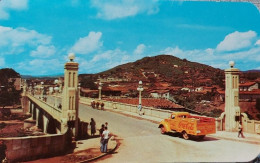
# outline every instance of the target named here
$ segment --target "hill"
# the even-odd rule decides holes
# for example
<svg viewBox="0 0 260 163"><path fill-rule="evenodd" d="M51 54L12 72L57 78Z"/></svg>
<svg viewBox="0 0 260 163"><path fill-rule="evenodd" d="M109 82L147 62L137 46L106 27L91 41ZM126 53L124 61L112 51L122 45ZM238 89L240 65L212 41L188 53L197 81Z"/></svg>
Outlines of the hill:
<svg viewBox="0 0 260 163"><path fill-rule="evenodd" d="M159 82L166 82L170 83L175 86L181 86L188 85L197 86L209 84L214 84L219 85L223 87L222 79L224 79L224 71L219 69L214 68L210 66L194 62L189 61L185 59L181 59L170 55L157 55L159 56L148 57L129 63L117 66L109 70L97 74L95 74L101 78L116 78L127 79L135 82L139 80L152 83Z"/></svg>
<svg viewBox="0 0 260 163"><path fill-rule="evenodd" d="M6 85L8 83L8 79L11 78L20 78L20 74L18 73L14 70L10 68L2 68L4 69L0 69L0 76L1 78L0 85Z"/></svg>

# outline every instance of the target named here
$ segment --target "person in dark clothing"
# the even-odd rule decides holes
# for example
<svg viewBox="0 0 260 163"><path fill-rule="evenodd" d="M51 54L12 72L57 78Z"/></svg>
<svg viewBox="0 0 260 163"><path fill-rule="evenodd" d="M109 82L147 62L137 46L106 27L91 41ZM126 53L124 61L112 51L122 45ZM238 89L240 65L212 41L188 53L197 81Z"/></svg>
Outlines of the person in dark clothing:
<svg viewBox="0 0 260 163"><path fill-rule="evenodd" d="M240 122L238 128L239 129L238 133L238 137L240 137L240 134L242 138L246 138L245 137L243 134L243 129L242 122Z"/></svg>
<svg viewBox="0 0 260 163"><path fill-rule="evenodd" d="M96 132L96 124L93 118L91 118L90 127L91 125L91 136L94 136Z"/></svg>

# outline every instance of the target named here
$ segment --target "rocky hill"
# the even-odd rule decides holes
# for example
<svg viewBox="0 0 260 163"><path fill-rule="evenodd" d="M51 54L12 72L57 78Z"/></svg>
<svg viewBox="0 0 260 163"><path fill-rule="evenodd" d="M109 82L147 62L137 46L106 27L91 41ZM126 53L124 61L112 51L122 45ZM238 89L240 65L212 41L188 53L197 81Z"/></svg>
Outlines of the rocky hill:
<svg viewBox="0 0 260 163"><path fill-rule="evenodd" d="M123 65L120 65L109 70L97 74L95 74L101 78L115 78L128 79L128 81L136 81L140 80L145 81L152 83L157 82L166 82L170 83L175 86L181 86L188 85L197 86L209 84L214 84L223 86L224 72L223 70L217 69L210 66L194 62L191 62L185 59L181 59L170 55L157 55L159 56L146 57L135 62L128 63Z"/></svg>

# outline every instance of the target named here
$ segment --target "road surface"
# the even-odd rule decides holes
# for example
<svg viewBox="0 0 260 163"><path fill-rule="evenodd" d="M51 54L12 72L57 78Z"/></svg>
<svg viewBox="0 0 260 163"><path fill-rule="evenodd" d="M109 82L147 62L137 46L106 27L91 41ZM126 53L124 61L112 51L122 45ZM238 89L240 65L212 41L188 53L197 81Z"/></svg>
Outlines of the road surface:
<svg viewBox="0 0 260 163"><path fill-rule="evenodd" d="M107 122L109 131L117 135L121 142L121 144L115 154L101 161L102 162L168 162L234 162L249 161L255 158L260 152L260 145L249 144L242 142L238 142L218 139L208 136L202 141L186 140L179 138L177 134L167 135L161 135L157 124L138 118L130 117L112 112L93 109L86 105L80 104L79 113L80 119L87 122L90 122L90 118L94 118L97 124L97 128L100 128L101 124Z"/></svg>

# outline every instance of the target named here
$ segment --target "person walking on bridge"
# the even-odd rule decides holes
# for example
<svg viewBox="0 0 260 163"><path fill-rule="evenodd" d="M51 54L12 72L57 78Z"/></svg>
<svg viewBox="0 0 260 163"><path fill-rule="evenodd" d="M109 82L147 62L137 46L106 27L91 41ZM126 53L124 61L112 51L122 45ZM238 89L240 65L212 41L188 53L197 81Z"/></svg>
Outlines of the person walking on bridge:
<svg viewBox="0 0 260 163"><path fill-rule="evenodd" d="M245 137L243 134L243 129L242 122L240 120L238 127L239 131L238 132L238 137L240 137L240 134L242 138L246 138Z"/></svg>
<svg viewBox="0 0 260 163"><path fill-rule="evenodd" d="M93 118L91 118L90 127L91 125L91 136L94 136L96 132L96 124Z"/></svg>
<svg viewBox="0 0 260 163"><path fill-rule="evenodd" d="M142 114L142 105L140 103L138 106L138 110L140 117Z"/></svg>
<svg viewBox="0 0 260 163"><path fill-rule="evenodd" d="M109 132L107 127L105 127L103 132L102 135L103 139L104 137L103 145L103 149L101 149L101 152L106 153L107 151L108 139L109 141L110 136L110 132Z"/></svg>
<svg viewBox="0 0 260 163"><path fill-rule="evenodd" d="M103 145L104 143L104 139L102 135L105 128L105 126L106 125L102 124L100 130L99 129L100 141L100 151L103 152L103 147L104 149Z"/></svg>

